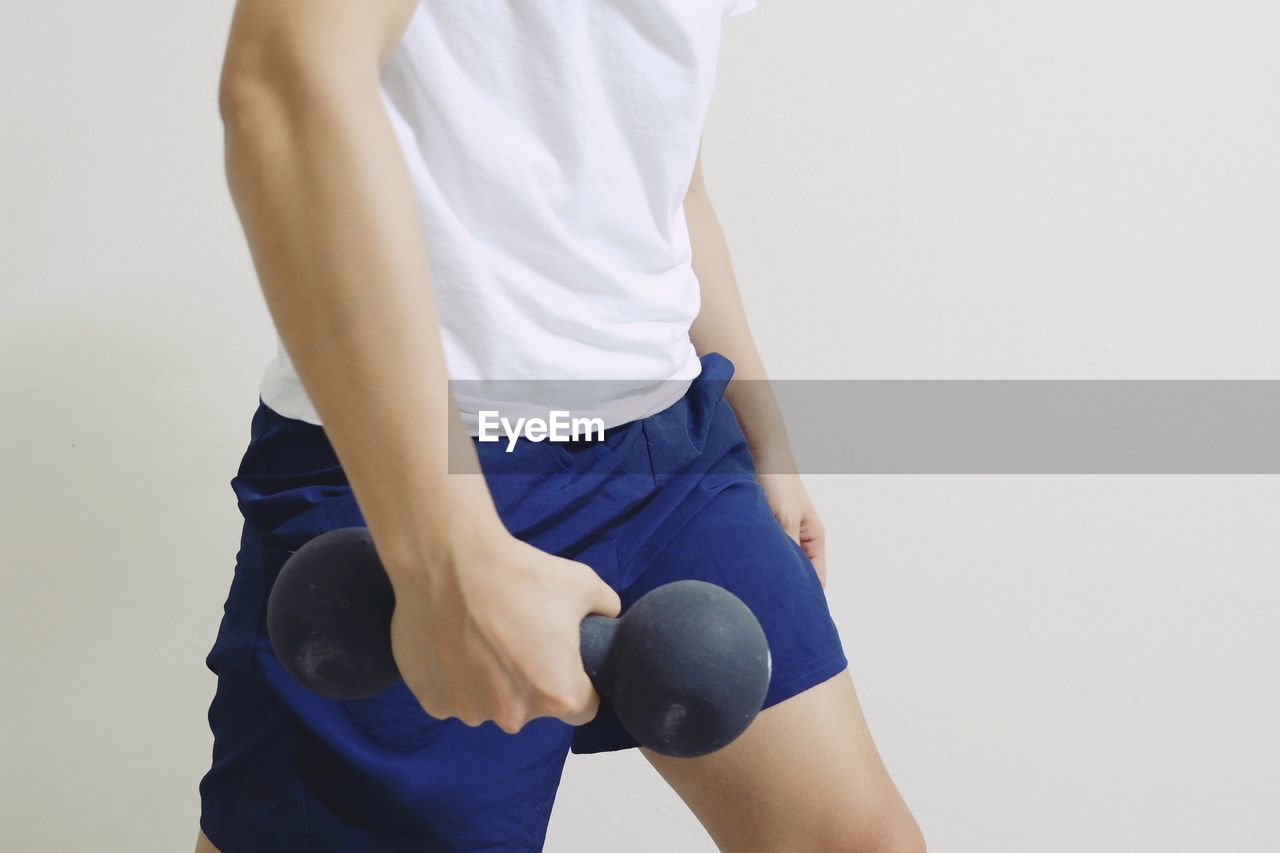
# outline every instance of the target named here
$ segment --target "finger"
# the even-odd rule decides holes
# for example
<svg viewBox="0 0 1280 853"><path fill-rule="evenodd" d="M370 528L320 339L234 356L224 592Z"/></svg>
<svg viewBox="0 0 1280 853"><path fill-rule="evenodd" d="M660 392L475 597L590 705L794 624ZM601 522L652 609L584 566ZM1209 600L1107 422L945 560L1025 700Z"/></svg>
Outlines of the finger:
<svg viewBox="0 0 1280 853"><path fill-rule="evenodd" d="M486 706L490 709L488 716L500 730L508 734L517 734L530 720L527 684L504 680L491 685Z"/></svg>
<svg viewBox="0 0 1280 853"><path fill-rule="evenodd" d="M825 551L819 551L810 559L813 565L820 582L821 587L825 590L827 582L827 568L825 555Z"/></svg>
<svg viewBox="0 0 1280 853"><path fill-rule="evenodd" d="M820 525L811 523L803 530L801 547L813 566L824 588L826 581L825 536Z"/></svg>
<svg viewBox="0 0 1280 853"><path fill-rule="evenodd" d="M824 589L827 581L826 542L825 530L819 519L813 516L808 523L807 537L810 557Z"/></svg>
<svg viewBox="0 0 1280 853"><path fill-rule="evenodd" d="M800 523L798 519L779 518L779 523L790 538L798 544L801 544L801 540Z"/></svg>
<svg viewBox="0 0 1280 853"><path fill-rule="evenodd" d="M455 716L460 722L469 727L475 728L481 725L485 722L485 718L483 714L478 711L470 709L460 710Z"/></svg>
<svg viewBox="0 0 1280 853"><path fill-rule="evenodd" d="M508 734L518 734L528 720L524 701L517 703L508 703L500 705L498 710L493 714L493 721L502 731Z"/></svg>
<svg viewBox="0 0 1280 853"><path fill-rule="evenodd" d="M571 725L582 725L593 720L599 709L599 696L584 670L578 669L564 689L551 691L543 694L535 704L535 715L543 717L553 717Z"/></svg>
<svg viewBox="0 0 1280 853"><path fill-rule="evenodd" d="M584 671L580 680L575 683L573 698L568 703L569 707L559 709L561 713L555 714L563 721L573 726L583 725L594 719L598 712L600 698L594 686Z"/></svg>
<svg viewBox="0 0 1280 853"><path fill-rule="evenodd" d="M593 574L591 582L587 591L587 599L585 603L588 613L614 618L618 616L621 610L621 601L619 595L606 583Z"/></svg>

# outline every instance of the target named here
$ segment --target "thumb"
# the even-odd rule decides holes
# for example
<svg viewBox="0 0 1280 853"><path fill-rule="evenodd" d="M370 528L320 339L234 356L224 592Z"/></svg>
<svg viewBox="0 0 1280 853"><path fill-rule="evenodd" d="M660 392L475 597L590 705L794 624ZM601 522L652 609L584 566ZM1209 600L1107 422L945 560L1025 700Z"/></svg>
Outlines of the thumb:
<svg viewBox="0 0 1280 853"><path fill-rule="evenodd" d="M606 583L593 573L591 582L588 590L586 605L589 613L614 618L618 616L621 610L621 600L617 593Z"/></svg>

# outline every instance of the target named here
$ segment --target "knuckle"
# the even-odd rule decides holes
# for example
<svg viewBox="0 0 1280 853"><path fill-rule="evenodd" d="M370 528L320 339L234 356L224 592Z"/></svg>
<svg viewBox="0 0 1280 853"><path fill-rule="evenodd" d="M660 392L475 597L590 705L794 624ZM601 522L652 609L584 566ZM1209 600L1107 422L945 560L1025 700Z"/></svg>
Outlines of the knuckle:
<svg viewBox="0 0 1280 853"><path fill-rule="evenodd" d="M616 614L620 612L621 608L621 598L615 591L606 586L604 591L599 594L601 601L607 604L607 612L610 614Z"/></svg>
<svg viewBox="0 0 1280 853"><path fill-rule="evenodd" d="M512 703L507 703L500 707L493 716L494 723L503 731L512 734L517 733L527 721L524 706Z"/></svg>
<svg viewBox="0 0 1280 853"><path fill-rule="evenodd" d="M421 701L419 703L425 713L429 716L436 719L444 719L450 716L447 710L435 702L429 701L425 702Z"/></svg>
<svg viewBox="0 0 1280 853"><path fill-rule="evenodd" d="M544 693L542 705L552 715L558 717L574 716L580 713L583 707L584 703L579 691L569 686L563 686Z"/></svg>
<svg viewBox="0 0 1280 853"><path fill-rule="evenodd" d="M498 717L495 722L502 731L508 734L516 734L524 727L524 721L520 715Z"/></svg>
<svg viewBox="0 0 1280 853"><path fill-rule="evenodd" d="M460 722L470 727L476 727L482 724L485 720L484 715L479 713L472 709L467 708L465 709L460 709L455 715Z"/></svg>

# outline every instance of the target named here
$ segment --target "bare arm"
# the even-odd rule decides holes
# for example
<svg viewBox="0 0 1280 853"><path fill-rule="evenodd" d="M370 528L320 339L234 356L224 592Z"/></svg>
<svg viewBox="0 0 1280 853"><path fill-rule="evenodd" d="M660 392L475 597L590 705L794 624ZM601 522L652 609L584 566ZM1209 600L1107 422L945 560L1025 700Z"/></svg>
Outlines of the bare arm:
<svg viewBox="0 0 1280 853"><path fill-rule="evenodd" d="M735 278L727 242L704 185L699 151L684 207L693 251L693 267L700 284L701 308L690 335L699 353L720 352L734 362L735 374L725 394L738 418L772 508L781 525L806 551L824 585L826 580L825 531L798 476L783 417L767 380L765 369L751 332Z"/></svg>
<svg viewBox="0 0 1280 853"><path fill-rule="evenodd" d="M457 416L450 397L423 237L405 163L379 95L379 73L417 5L411 0L240 0L232 26L221 87L228 179L273 320L341 462L396 591L391 641L402 675L425 709L434 716L455 716L472 725L490 718L512 732L534 716L551 715L579 723L594 716L596 698L578 655L578 624L585 613L617 614L618 598L588 567L541 552L509 536L497 515L469 439L449 426ZM451 435L455 471L464 464L473 474L449 473Z"/></svg>
<svg viewBox="0 0 1280 853"><path fill-rule="evenodd" d="M228 180L275 324L343 466L388 569L411 565L423 547L443 547L449 538L498 520L479 477L448 476L447 443L452 412L423 239L402 156L378 96L378 72L416 5L409 0L357 3L346 0L313 0L309 2L240 2L233 22L221 87ZM469 444L455 449L456 459L475 461Z"/></svg>
<svg viewBox="0 0 1280 853"><path fill-rule="evenodd" d="M752 335L737 285L727 244L704 184L699 151L684 207L693 249L693 266L700 285L701 310L691 329L691 337L699 353L715 351L726 355L735 365L734 379L726 393L738 416L758 466L777 471L790 464L791 453L783 421L775 400L768 388L766 372Z"/></svg>

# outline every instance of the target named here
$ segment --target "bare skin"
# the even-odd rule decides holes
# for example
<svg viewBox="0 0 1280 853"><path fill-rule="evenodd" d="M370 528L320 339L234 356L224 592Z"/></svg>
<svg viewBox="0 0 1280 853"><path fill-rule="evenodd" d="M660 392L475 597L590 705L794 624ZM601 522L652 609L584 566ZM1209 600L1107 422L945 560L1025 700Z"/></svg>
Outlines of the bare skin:
<svg viewBox="0 0 1280 853"><path fill-rule="evenodd" d="M688 805L721 850L736 853L924 853L924 838L889 776L874 745L847 671L762 712L741 737L720 751L694 759L667 758L642 747L641 752Z"/></svg>
<svg viewBox="0 0 1280 853"><path fill-rule="evenodd" d="M750 853L919 853L925 849L923 835L879 757L847 671L762 712L740 738L717 753L693 759L670 758L642 748L642 753L696 815L721 850ZM825 588L827 576L825 528L798 474L781 415L751 333L735 277L727 243L704 184L700 153L684 204L693 252L693 265L700 284L702 309L690 332L698 351L724 353L735 365L735 375L726 393L746 435L761 483L778 523L803 548Z"/></svg>
<svg viewBox="0 0 1280 853"><path fill-rule="evenodd" d="M455 428L424 243L401 154L377 92L378 71L403 32L417 0L239 0L224 65L221 93L228 179L273 320L334 445L396 590L391 641L400 672L426 712L476 725L489 719L510 733L545 715L578 725L594 717L599 701L580 664L577 626L587 613L618 615L619 598L588 566L545 553L511 537L496 514L470 443ZM924 842L876 752L846 673L763 712L746 734L720 754L678 761L645 753L725 850L918 851ZM825 534L795 467L786 435L743 309L723 235L703 184L700 154L684 204L704 306L690 333L698 352L719 351L736 363L736 375L727 392L748 440L778 523L801 544L825 585ZM216 850L201 832L196 853Z"/></svg>
<svg viewBox="0 0 1280 853"><path fill-rule="evenodd" d="M239 0L223 67L220 102L225 128L227 178L270 313L340 459L395 590L391 646L405 681L429 715L476 725L488 720L515 733L532 718L549 716L580 724L594 717L599 700L580 663L578 624L587 613L618 614L619 596L586 565L547 554L513 538L503 526L486 488L472 445L460 427L449 391L424 242L404 160L379 95L379 71L411 17L414 0Z"/></svg>
<svg viewBox="0 0 1280 853"><path fill-rule="evenodd" d="M863 717L848 671L762 712L742 736L717 753L693 759L667 758L642 747L641 752L695 814L720 850L736 853L925 853L925 843L919 828L884 767ZM195 853L216 853L216 849L201 832Z"/></svg>
<svg viewBox="0 0 1280 853"><path fill-rule="evenodd" d="M691 241L693 267L700 286L701 310L689 333L699 353L718 352L730 358L736 369L726 394L748 441L761 486L780 525L805 551L825 588L827 572L824 527L798 475L782 416L767 379L766 372L752 335L733 270L728 245L704 184L700 150L683 205Z"/></svg>

